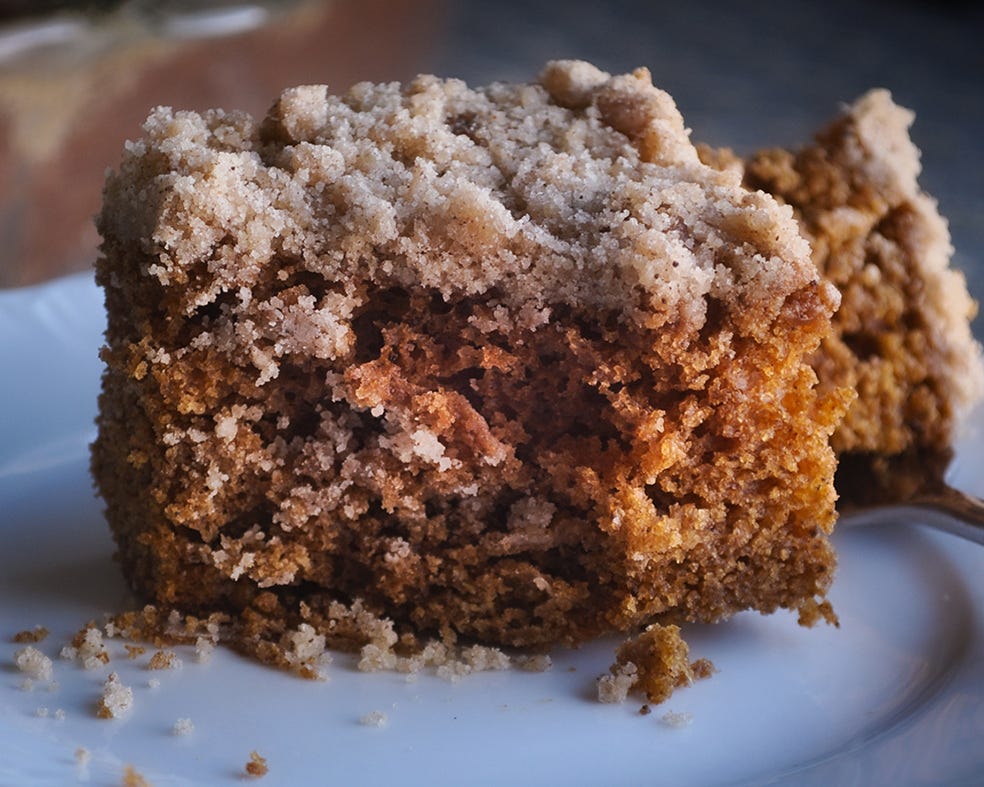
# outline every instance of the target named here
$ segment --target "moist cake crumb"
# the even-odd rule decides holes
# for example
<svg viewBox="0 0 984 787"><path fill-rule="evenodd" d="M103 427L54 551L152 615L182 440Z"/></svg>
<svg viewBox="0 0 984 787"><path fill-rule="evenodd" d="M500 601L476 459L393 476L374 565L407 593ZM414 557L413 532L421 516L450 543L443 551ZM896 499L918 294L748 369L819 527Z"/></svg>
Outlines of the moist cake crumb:
<svg viewBox="0 0 984 787"><path fill-rule="evenodd" d="M177 736L183 736L191 734L195 728L193 723L190 718L179 718L174 724L172 728L172 733Z"/></svg>
<svg viewBox="0 0 984 787"><path fill-rule="evenodd" d="M127 579L156 609L129 622L192 643L211 619L226 642L265 661L316 679L323 647L359 652L359 669L433 670L448 679L510 663L504 648L542 648L640 628L660 619L714 622L743 609L813 608L822 603L833 574L834 456L827 442L848 403L844 389L820 388L807 361L827 332L840 296L818 274L789 207L740 185L740 174L702 164L671 98L641 69L614 77L582 62L557 61L532 84L473 87L424 75L406 84L359 84L340 97L317 85L286 90L264 120L218 110L201 114L157 108L108 180L98 226L104 240L96 271L107 305L106 362L92 466Z"/></svg>
<svg viewBox="0 0 984 787"><path fill-rule="evenodd" d="M623 702L632 691L643 694L650 703L657 704L667 699L676 688L690 685L697 679L709 676L715 670L710 661L703 659L693 662L689 661L689 649L681 635L680 628L675 625L652 624L637 635L625 641L616 652L616 662L610 667L610 673L598 680L598 697L603 702Z"/></svg>
<svg viewBox="0 0 984 787"><path fill-rule="evenodd" d="M29 645L16 651L14 655L14 662L16 667L34 681L51 681L53 673L53 665L51 659L38 649L31 645Z"/></svg>
<svg viewBox="0 0 984 787"><path fill-rule="evenodd" d="M142 646L128 643L123 644L127 654L127 658L131 660L135 660L146 653L146 648Z"/></svg>
<svg viewBox="0 0 984 787"><path fill-rule="evenodd" d="M148 663L147 668L151 670L167 670L180 669L183 665L182 661L173 651L167 650L157 650L151 657Z"/></svg>
<svg viewBox="0 0 984 787"><path fill-rule="evenodd" d="M40 642L47 638L49 633L48 629L40 625L35 625L33 629L19 631L13 637L13 642L21 644L34 643Z"/></svg>
<svg viewBox="0 0 984 787"><path fill-rule="evenodd" d="M660 722L665 726L676 728L681 728L691 725L693 721L693 715L688 712L682 712L666 711L660 718Z"/></svg>
<svg viewBox="0 0 984 787"><path fill-rule="evenodd" d="M215 643L210 639L203 636L196 637L194 648L195 647L196 658L199 663L207 663L211 658L215 649Z"/></svg>
<svg viewBox="0 0 984 787"><path fill-rule="evenodd" d="M260 778L268 774L269 770L266 759L255 750L250 752L249 760L245 766L245 771L248 777L256 778Z"/></svg>
<svg viewBox="0 0 984 787"><path fill-rule="evenodd" d="M520 669L530 672L543 672L551 670L553 666L552 657L548 654L520 654L512 659L513 663Z"/></svg>
<svg viewBox="0 0 984 787"><path fill-rule="evenodd" d="M131 708L133 701L133 689L123 684L115 672L111 672L104 683L102 695L97 703L96 714L98 718L107 719L119 718Z"/></svg>
<svg viewBox="0 0 984 787"><path fill-rule="evenodd" d="M362 716L359 721L360 725L380 728L385 726L388 724L389 718L387 713L377 710L368 713Z"/></svg>
<svg viewBox="0 0 984 787"><path fill-rule="evenodd" d="M103 631L91 621L75 635L70 645L62 649L62 657L76 660L87 670L93 670L110 663L110 655L103 642Z"/></svg>
<svg viewBox="0 0 984 787"><path fill-rule="evenodd" d="M127 764L123 771L121 784L125 787L151 787L151 783L138 771L131 765Z"/></svg>

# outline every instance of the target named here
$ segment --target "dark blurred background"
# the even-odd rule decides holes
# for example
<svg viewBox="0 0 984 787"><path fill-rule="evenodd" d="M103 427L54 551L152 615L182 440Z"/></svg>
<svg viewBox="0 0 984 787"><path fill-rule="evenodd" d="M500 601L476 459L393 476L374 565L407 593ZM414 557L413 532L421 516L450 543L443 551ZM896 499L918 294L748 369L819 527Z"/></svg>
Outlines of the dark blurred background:
<svg viewBox="0 0 984 787"><path fill-rule="evenodd" d="M339 91L358 79L405 79L422 70L475 82L533 79L547 58L584 57L611 72L647 65L657 85L672 93L696 139L746 152L771 145L797 146L834 115L839 107L874 86L890 88L897 102L917 112L912 134L923 153L923 187L937 198L950 223L958 265L967 273L973 295L984 300L984 3L863 0L803 3L768 0L664 2L653 0L566 0L287 0L263 2L124 2L103 0L80 14L78 2L0 3L0 185L0 287L25 284L89 264L96 240L90 225L104 168L115 164L124 138L136 136L149 106L163 103L200 109L213 105L262 112L281 87L302 82L326 82ZM48 45L25 44L23 31L48 25ZM71 33L65 25L81 19L80 32Z"/></svg>

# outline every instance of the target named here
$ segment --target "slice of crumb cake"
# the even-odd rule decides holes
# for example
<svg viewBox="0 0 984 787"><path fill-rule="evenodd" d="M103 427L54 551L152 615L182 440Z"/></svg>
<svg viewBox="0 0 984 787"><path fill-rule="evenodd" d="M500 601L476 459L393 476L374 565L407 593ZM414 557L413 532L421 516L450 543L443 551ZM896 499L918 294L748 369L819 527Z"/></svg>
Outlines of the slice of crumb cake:
<svg viewBox="0 0 984 787"><path fill-rule="evenodd" d="M916 179L920 171L919 153L907 134L914 114L896 105L886 90L873 90L859 99L817 135L815 142L797 151L769 150L753 155L745 164L746 185L767 191L793 207L813 250L813 259L822 275L842 292L842 303L813 363L823 385L850 386L859 394L831 441L840 458L836 487L848 503L900 496L942 472L949 460L956 417L981 396L984 384L980 347L972 336L969 323L976 310L961 273L949 267L952 251L948 230L934 200L922 191Z"/></svg>
<svg viewBox="0 0 984 787"><path fill-rule="evenodd" d="M421 77L407 84L358 84L342 97L315 86L287 90L260 124L241 114L155 111L107 184L99 225L104 241L97 270L109 316L94 472L129 582L158 603L200 613L217 609L246 615L255 632L309 621L330 628L333 605L360 599L366 610L392 618L400 632L439 632L507 646L570 642L660 619L713 621L743 609L797 608L808 622L829 611L823 599L833 573L834 456L828 442L848 399L839 388L819 392L808 359L828 332L839 294L819 277L790 209L699 161L674 104L643 69L613 78L584 62L549 63L537 84L469 88L460 81Z"/></svg>

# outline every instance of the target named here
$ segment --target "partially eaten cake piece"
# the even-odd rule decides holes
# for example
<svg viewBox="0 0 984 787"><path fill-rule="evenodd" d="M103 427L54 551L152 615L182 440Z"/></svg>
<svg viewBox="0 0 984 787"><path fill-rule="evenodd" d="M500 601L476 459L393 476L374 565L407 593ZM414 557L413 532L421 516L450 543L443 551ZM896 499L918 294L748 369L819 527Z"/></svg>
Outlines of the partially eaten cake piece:
<svg viewBox="0 0 984 787"><path fill-rule="evenodd" d="M218 610L245 621L246 647L302 624L326 634L360 637L351 606L392 622L404 645L433 635L501 646L542 646L637 629L655 621L715 621L741 610L795 609L806 623L832 614L823 598L833 574L834 455L829 442L850 397L837 384L820 390L811 363L840 299L835 287L820 277L790 208L741 186L740 175L701 164L671 97L653 86L645 69L613 78L584 62L550 62L537 83L470 89L460 81L421 77L407 84L359 84L338 98L317 85L287 90L262 123L237 113L155 111L107 184L99 225L104 241L97 271L109 315L94 471L129 583L162 607L200 614Z"/></svg>
<svg viewBox="0 0 984 787"><path fill-rule="evenodd" d="M955 421L984 391L981 349L971 334L970 321L976 310L961 273L949 267L952 250L947 226L934 201L918 186L919 153L907 134L914 114L894 104L887 90L874 90L859 99L817 135L814 143L794 152L778 149L759 152L743 163L746 186L764 190L793 207L821 275L838 287L843 301L813 363L823 385L853 387L858 395L831 441L839 456L837 488L846 505L904 498L924 484L940 479L950 459Z"/></svg>

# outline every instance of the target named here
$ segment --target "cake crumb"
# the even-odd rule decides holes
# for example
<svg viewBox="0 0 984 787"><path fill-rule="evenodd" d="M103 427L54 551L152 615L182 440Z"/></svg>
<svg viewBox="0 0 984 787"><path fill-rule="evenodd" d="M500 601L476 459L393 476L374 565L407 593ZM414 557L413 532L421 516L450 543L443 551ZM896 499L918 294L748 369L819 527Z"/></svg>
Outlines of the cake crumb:
<svg viewBox="0 0 984 787"><path fill-rule="evenodd" d="M525 671L532 672L545 672L551 670L553 665L551 657L547 654L532 654L516 656L513 660L517 667Z"/></svg>
<svg viewBox="0 0 984 787"><path fill-rule="evenodd" d="M630 692L638 682L638 670L635 664L631 662L625 662L612 665L610 673L600 677L597 682L597 694L599 702L614 704L624 702L627 698Z"/></svg>
<svg viewBox="0 0 984 787"><path fill-rule="evenodd" d="M193 723L190 718L179 718L173 726L172 731L174 735L183 736L191 734L195 728Z"/></svg>
<svg viewBox="0 0 984 787"><path fill-rule="evenodd" d="M134 660L146 652L146 648L140 645L128 644L124 644L124 647L127 653L127 659Z"/></svg>
<svg viewBox="0 0 984 787"><path fill-rule="evenodd" d="M155 678L151 678L147 681L147 685L149 689L154 690L159 689L161 684L159 679Z"/></svg>
<svg viewBox="0 0 984 787"><path fill-rule="evenodd" d="M97 704L96 714L99 718L108 719L118 718L132 707L133 697L133 689L121 683L116 672L111 672L104 684L103 693Z"/></svg>
<svg viewBox="0 0 984 787"><path fill-rule="evenodd" d="M86 670L92 670L109 663L110 655L103 642L103 631L93 623L89 623L75 635L70 646L70 650L63 649L63 658L67 652L73 658L78 660Z"/></svg>
<svg viewBox="0 0 984 787"><path fill-rule="evenodd" d="M63 709L59 708L54 711L54 718L59 721L63 721L66 717L66 713Z"/></svg>
<svg viewBox="0 0 984 787"><path fill-rule="evenodd" d="M131 765L127 764L124 768L121 784L125 787L151 787L151 783Z"/></svg>
<svg viewBox="0 0 984 787"><path fill-rule="evenodd" d="M18 687L21 691L25 692L29 692L33 691L34 687L34 680L29 677L25 677L20 683Z"/></svg>
<svg viewBox="0 0 984 787"><path fill-rule="evenodd" d="M153 670L167 670L180 669L182 666L182 662L173 651L167 650L158 650L152 656L148 664L148 669Z"/></svg>
<svg viewBox="0 0 984 787"><path fill-rule="evenodd" d="M199 636L196 640L195 647L196 658L199 663L207 663L210 661L215 649L215 645L213 641L203 636Z"/></svg>
<svg viewBox="0 0 984 787"><path fill-rule="evenodd" d="M680 712L668 711L660 717L660 723L667 727L680 728L688 726L692 724L693 718L692 714L688 712Z"/></svg>
<svg viewBox="0 0 984 787"><path fill-rule="evenodd" d="M639 710L639 715L646 716L651 714L652 712L651 706L648 704L643 704Z"/></svg>
<svg viewBox="0 0 984 787"><path fill-rule="evenodd" d="M76 762L79 766L84 767L88 765L91 759L91 754L89 750L84 747L79 747L75 750L74 757Z"/></svg>
<svg viewBox="0 0 984 787"><path fill-rule="evenodd" d="M51 659L31 644L15 652L14 661L18 669L34 680L51 681L53 667Z"/></svg>
<svg viewBox="0 0 984 787"><path fill-rule="evenodd" d="M43 706L39 706L35 711L35 715L40 718L47 718L49 714L49 709Z"/></svg>
<svg viewBox="0 0 984 787"><path fill-rule="evenodd" d="M269 770L266 758L262 756L255 750L251 751L249 760L245 766L245 771L248 777L256 778L260 778L268 774Z"/></svg>
<svg viewBox="0 0 984 787"><path fill-rule="evenodd" d="M657 704L667 699L675 689L692 684L695 680L708 676L714 672L713 664L708 660L688 661L689 649L682 637L679 626L652 624L637 635L625 641L616 651L616 660L609 673L598 680L598 697L601 702L623 702L632 691L642 692L649 702Z"/></svg>
<svg viewBox="0 0 984 787"><path fill-rule="evenodd" d="M361 725L365 726L381 728L387 725L389 718L386 713L378 710L374 710L362 716L359 721Z"/></svg>
<svg viewBox="0 0 984 787"><path fill-rule="evenodd" d="M35 625L33 629L25 630L16 633L13 637L13 642L21 644L36 643L43 641L49 634L48 629L40 625Z"/></svg>

